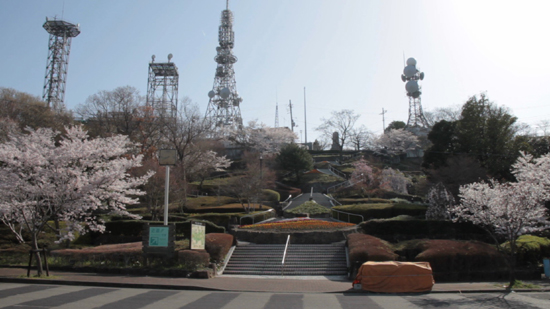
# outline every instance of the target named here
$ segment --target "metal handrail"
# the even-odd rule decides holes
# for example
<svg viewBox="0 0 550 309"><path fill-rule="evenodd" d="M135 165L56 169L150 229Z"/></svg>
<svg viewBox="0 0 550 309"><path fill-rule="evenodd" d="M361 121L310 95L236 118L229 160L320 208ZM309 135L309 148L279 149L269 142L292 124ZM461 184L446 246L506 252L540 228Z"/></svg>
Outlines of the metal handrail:
<svg viewBox="0 0 550 309"><path fill-rule="evenodd" d="M334 216L332 216L332 218L342 222L344 221L340 220L340 213L347 214L348 216L348 223L352 223L350 221L350 216L357 216L361 218L361 222L365 221L363 215L355 214L342 211L334 209L330 209L338 214L338 218L334 218Z"/></svg>
<svg viewBox="0 0 550 309"><path fill-rule="evenodd" d="M289 244L290 237L290 233L287 238L287 239L283 255L282 262L282 270L281 274L284 275L284 270L286 255Z"/></svg>
<svg viewBox="0 0 550 309"><path fill-rule="evenodd" d="M256 223L255 222L255 217L259 215L263 215L269 212L273 212L274 210L275 209L271 209L258 213L256 213L251 215L247 215L239 218L239 225L242 225L242 219L245 218L252 218L252 224Z"/></svg>

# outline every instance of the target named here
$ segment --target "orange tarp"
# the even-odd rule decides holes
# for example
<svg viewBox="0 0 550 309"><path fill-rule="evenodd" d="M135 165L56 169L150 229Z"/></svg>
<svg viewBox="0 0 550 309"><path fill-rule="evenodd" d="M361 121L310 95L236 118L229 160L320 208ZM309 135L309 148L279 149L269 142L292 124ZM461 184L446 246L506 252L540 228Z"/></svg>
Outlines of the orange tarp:
<svg viewBox="0 0 550 309"><path fill-rule="evenodd" d="M391 261L387 262L365 262L359 269L355 282L360 283L363 290L374 292L395 293L426 292L430 291L434 283L431 266L428 262L398 262Z"/></svg>

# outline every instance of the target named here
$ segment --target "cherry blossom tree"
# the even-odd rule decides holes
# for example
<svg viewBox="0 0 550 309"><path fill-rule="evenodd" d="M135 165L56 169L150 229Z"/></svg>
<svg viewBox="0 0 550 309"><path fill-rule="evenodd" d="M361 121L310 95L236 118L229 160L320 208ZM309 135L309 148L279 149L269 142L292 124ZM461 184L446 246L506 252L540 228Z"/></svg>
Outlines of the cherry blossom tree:
<svg viewBox="0 0 550 309"><path fill-rule="evenodd" d="M403 129L394 129L380 135L374 142L374 147L379 151L384 151L391 155L396 155L410 151L415 149L419 146L419 142L418 138L412 133Z"/></svg>
<svg viewBox="0 0 550 309"><path fill-rule="evenodd" d="M118 135L106 138L89 139L87 133L80 127L65 127L66 133L62 134L51 129L28 129L28 134L11 135L9 140L0 146L0 218L15 234L20 243L25 241L23 231L28 232L31 237L32 247L35 251L38 264L38 274L42 275L42 264L38 250L38 240L41 233L47 227L50 220L66 221L66 227L58 233L62 236L58 241L73 240L76 232L83 234L88 230L102 232L105 228L101 219L96 216L99 212L140 218L126 211L126 205L139 203L136 197L146 193L137 188L145 183L152 174L148 173L140 177L132 177L127 173L129 169L140 166L141 156L127 155L136 146L131 144L126 136Z"/></svg>
<svg viewBox="0 0 550 309"><path fill-rule="evenodd" d="M405 176L401 171L390 168L387 168L381 171L380 189L390 190L399 193L404 194L408 194L407 186L412 183L410 179Z"/></svg>
<svg viewBox="0 0 550 309"><path fill-rule="evenodd" d="M448 208L455 204L455 200L452 194L443 184L444 183L439 182L428 191L427 198L429 206L426 212L426 220L446 220L450 219Z"/></svg>
<svg viewBox="0 0 550 309"><path fill-rule="evenodd" d="M257 121L250 121L247 126L241 129L235 129L229 132L226 137L229 141L245 148L251 151L255 151L263 154L272 153L279 153L282 146L293 142L297 139L297 135L286 127L281 127L275 128L269 127L262 123L258 123Z"/></svg>
<svg viewBox="0 0 550 309"><path fill-rule="evenodd" d="M371 186L375 181L375 174L372 167L368 163L363 157L361 159L352 163L354 169L351 175L351 182L355 184L361 183L367 186Z"/></svg>
<svg viewBox="0 0 550 309"><path fill-rule="evenodd" d="M471 222L485 229L493 239L499 250L503 251L500 244L502 239L508 241L510 245L510 250L505 252L506 259L510 274L510 284L508 288L512 287L515 281L515 256L517 252L516 240L520 235L544 230L550 227L544 202L549 199L550 179L548 172L550 165L550 153L534 160L532 156L522 153L514 165L512 171L518 182L500 183L493 180L465 185L460 188L460 204L451 207L450 211L454 221L462 220Z"/></svg>

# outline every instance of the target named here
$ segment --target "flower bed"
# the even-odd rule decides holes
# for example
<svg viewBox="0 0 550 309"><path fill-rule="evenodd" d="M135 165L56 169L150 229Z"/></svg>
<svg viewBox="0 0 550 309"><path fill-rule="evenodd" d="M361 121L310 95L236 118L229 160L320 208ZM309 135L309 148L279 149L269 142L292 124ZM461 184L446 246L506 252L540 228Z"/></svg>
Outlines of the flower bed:
<svg viewBox="0 0 550 309"><path fill-rule="evenodd" d="M240 226L239 228L244 229L264 231L293 231L316 230L332 230L351 227L356 225L351 223L334 222L314 219L306 218L297 218L295 219L291 219L268 223L257 224Z"/></svg>

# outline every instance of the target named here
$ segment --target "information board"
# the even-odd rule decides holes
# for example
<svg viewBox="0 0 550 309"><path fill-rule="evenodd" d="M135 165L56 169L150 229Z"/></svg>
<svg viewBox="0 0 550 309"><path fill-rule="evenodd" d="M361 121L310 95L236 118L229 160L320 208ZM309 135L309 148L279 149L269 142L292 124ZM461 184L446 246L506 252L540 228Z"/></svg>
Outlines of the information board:
<svg viewBox="0 0 550 309"><path fill-rule="evenodd" d="M204 224L197 222L193 222L191 226L191 242L190 249L192 250L197 249L204 250L205 248L205 228Z"/></svg>
<svg viewBox="0 0 550 309"><path fill-rule="evenodd" d="M167 226L160 226L162 227L156 226L151 226L149 229L149 246L152 247L168 247L169 237L169 227Z"/></svg>

